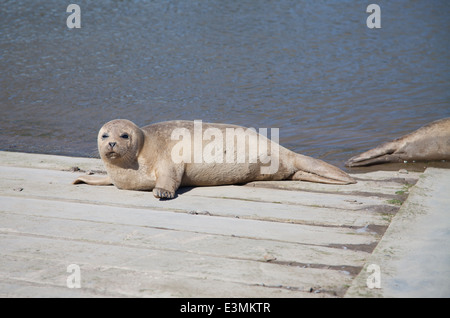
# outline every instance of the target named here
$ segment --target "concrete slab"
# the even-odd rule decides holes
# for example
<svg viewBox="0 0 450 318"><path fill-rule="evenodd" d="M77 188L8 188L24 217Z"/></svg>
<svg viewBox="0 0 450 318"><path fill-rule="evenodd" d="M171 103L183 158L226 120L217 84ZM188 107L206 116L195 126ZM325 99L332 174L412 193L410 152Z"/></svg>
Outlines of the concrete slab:
<svg viewBox="0 0 450 318"><path fill-rule="evenodd" d="M428 168L411 192L407 200L393 219L388 229L361 272L347 292L346 297L450 297L450 170ZM367 288L367 279L376 272L372 269L366 270L371 263L379 267L379 288Z"/></svg>
<svg viewBox="0 0 450 318"><path fill-rule="evenodd" d="M448 170L433 170L429 173L381 171L354 175L359 183L347 186L327 185L294 181L272 182L254 182L247 185L183 189L174 201L157 201L150 192L121 191L113 187L94 187L86 185L72 185L71 181L86 171L102 173L103 167L100 159L0 152L0 295L4 297L306 297L342 297L355 280L364 278L361 272L370 262L373 251L417 180L436 180L440 185L445 178L435 178ZM68 281L73 277L67 267L72 264L79 265L82 288L69 288ZM430 229L437 220L443 225L439 232L445 231L444 215L429 219ZM408 205L409 199L402 206Z"/></svg>

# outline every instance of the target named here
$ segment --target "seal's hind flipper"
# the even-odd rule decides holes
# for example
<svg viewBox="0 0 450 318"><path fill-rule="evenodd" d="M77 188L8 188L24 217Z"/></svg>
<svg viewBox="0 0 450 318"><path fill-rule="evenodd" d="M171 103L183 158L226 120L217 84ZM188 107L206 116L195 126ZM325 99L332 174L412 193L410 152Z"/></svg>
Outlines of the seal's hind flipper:
<svg viewBox="0 0 450 318"><path fill-rule="evenodd" d="M332 184L352 184L356 183L355 179L350 176L346 173L340 169L321 160L299 154L295 154L295 160L294 158L296 172L289 179L296 180L307 181L314 182Z"/></svg>

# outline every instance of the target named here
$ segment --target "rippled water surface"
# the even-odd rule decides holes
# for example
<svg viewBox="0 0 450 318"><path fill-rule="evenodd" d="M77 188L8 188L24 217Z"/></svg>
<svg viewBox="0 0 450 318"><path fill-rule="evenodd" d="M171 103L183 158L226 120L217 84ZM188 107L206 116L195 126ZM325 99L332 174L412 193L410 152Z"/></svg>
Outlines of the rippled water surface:
<svg viewBox="0 0 450 318"><path fill-rule="evenodd" d="M450 116L450 25L448 1L377 1L381 8L381 29L369 29L366 25L368 1L303 1L299 0L257 1L246 0L184 1L73 1L81 7L81 29L68 29L66 25L68 2L53 0L33 1L0 1L0 113L0 149L4 150L87 156L97 156L96 135L103 123L115 118L127 118L141 126L155 122L176 119L200 119L206 122L223 122L258 128L280 128L280 144L295 151L322 159L341 167L350 156L411 131L433 120Z"/></svg>

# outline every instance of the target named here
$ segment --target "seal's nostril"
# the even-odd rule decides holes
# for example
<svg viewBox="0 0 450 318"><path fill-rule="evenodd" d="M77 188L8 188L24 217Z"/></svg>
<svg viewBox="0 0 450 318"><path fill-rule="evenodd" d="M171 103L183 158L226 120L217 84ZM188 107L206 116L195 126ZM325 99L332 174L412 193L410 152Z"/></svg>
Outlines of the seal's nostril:
<svg viewBox="0 0 450 318"><path fill-rule="evenodd" d="M116 144L116 142L109 142L110 147L113 148Z"/></svg>

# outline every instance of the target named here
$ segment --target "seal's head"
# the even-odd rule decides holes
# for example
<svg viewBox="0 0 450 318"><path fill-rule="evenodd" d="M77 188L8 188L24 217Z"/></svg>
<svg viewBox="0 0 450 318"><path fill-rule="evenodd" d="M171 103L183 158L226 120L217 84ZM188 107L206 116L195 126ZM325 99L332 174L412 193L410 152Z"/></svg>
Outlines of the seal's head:
<svg viewBox="0 0 450 318"><path fill-rule="evenodd" d="M98 136L98 150L103 161L118 165L129 164L136 161L136 159L141 149L145 138L142 130L131 121L123 119L116 119L105 124L100 130Z"/></svg>

